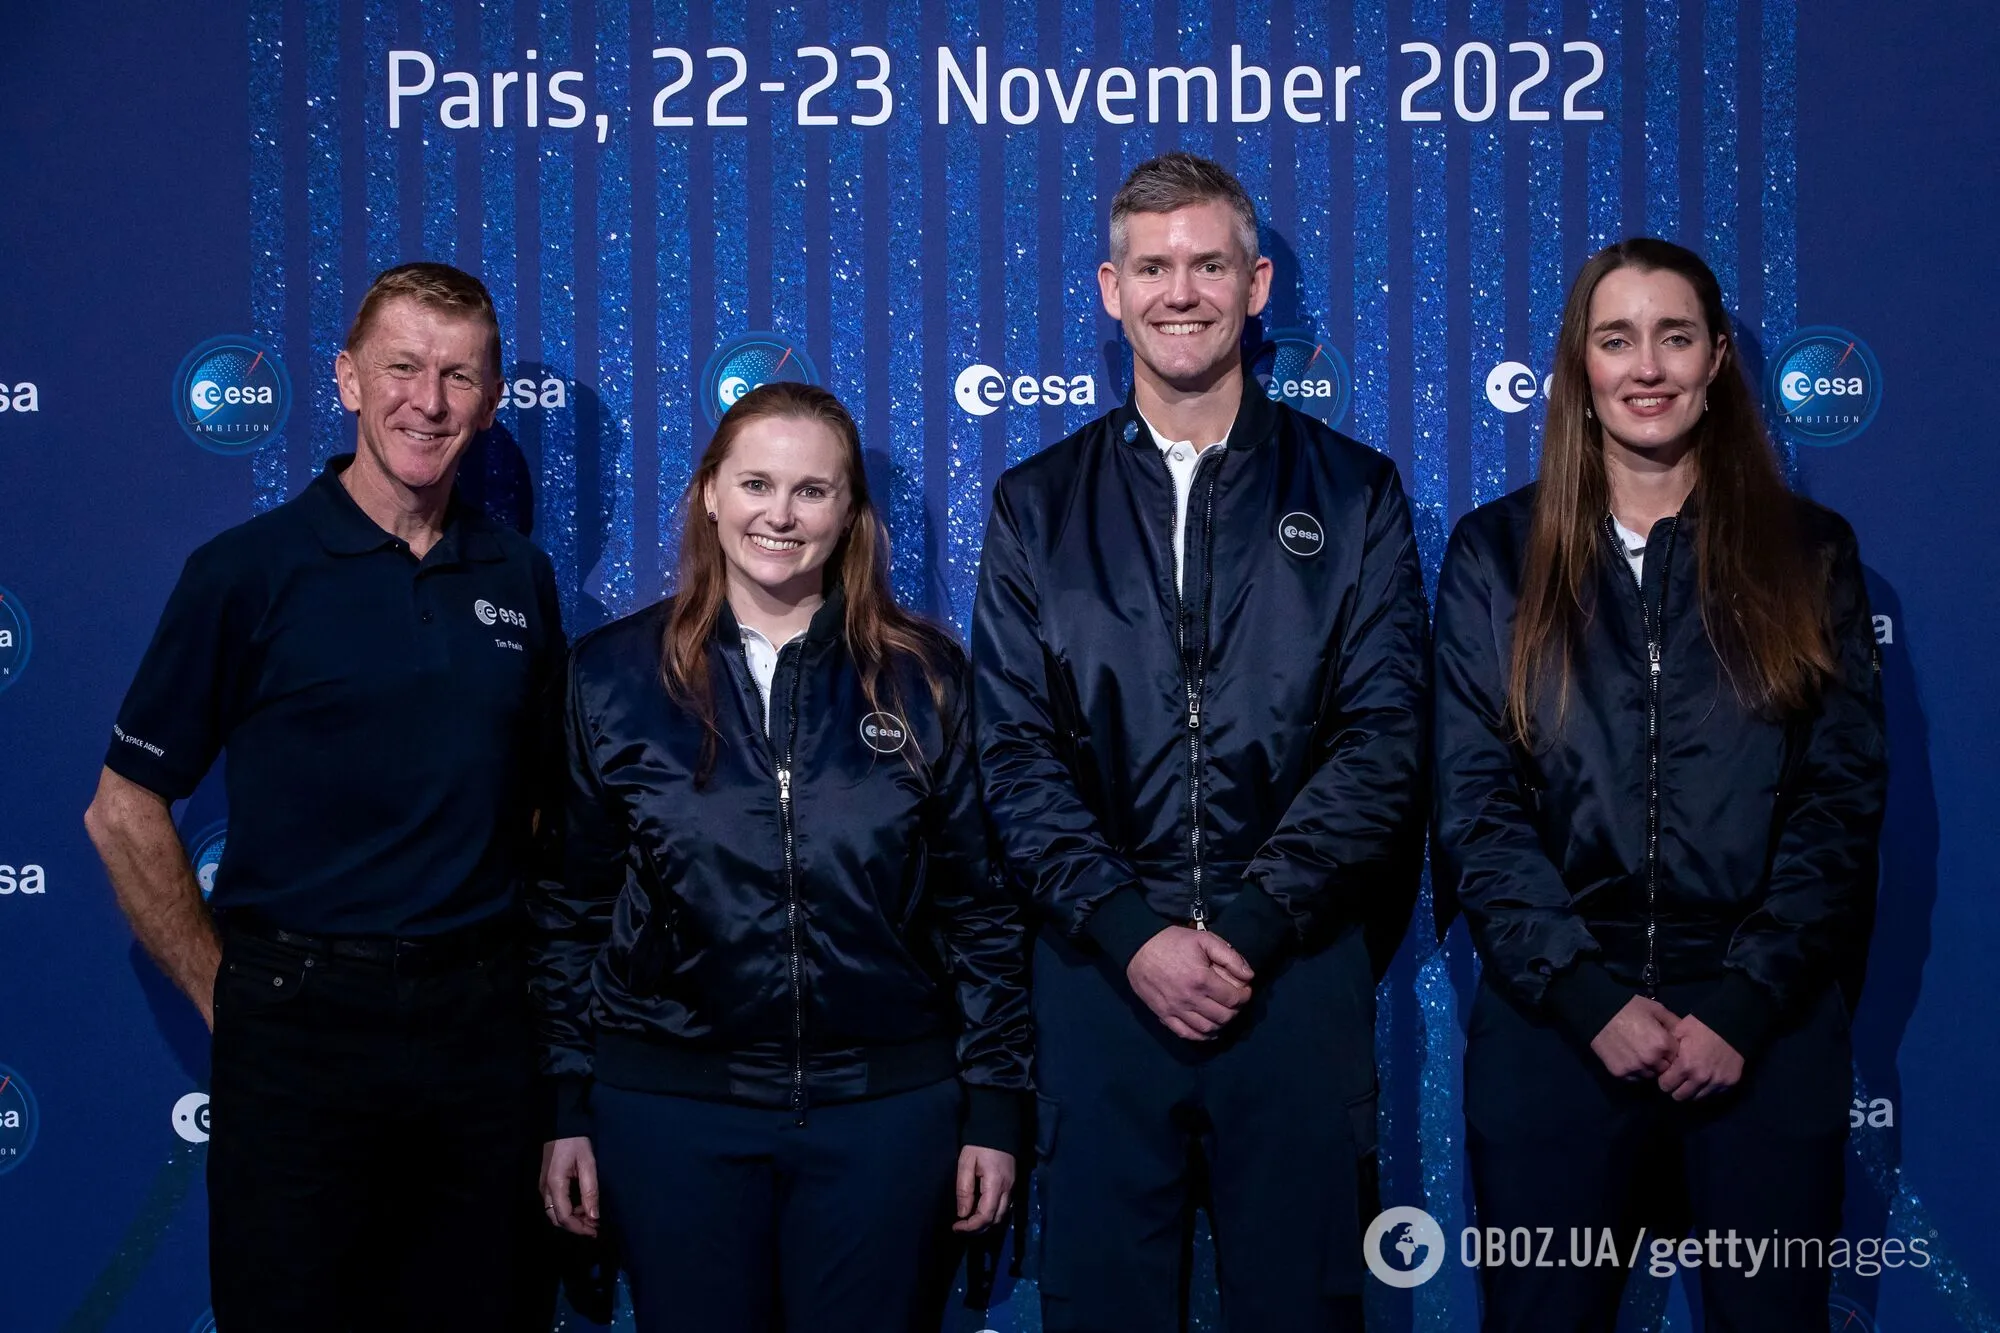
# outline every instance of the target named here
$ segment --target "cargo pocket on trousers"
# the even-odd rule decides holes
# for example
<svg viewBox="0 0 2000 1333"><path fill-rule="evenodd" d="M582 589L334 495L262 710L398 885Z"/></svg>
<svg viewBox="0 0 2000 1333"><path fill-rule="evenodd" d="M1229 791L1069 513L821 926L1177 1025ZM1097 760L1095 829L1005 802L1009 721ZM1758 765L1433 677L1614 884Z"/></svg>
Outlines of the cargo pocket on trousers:
<svg viewBox="0 0 2000 1333"><path fill-rule="evenodd" d="M1057 1150L1060 1110L1058 1102L1037 1093L1035 1098L1036 1110L1034 1137L1036 1161L1032 1187L1037 1191L1038 1217L1032 1249L1035 1265L1034 1277L1042 1294L1060 1296L1067 1294L1069 1286L1061 1267L1064 1253L1071 1247L1050 1244L1048 1193L1051 1173L1048 1168Z"/></svg>
<svg viewBox="0 0 2000 1333"><path fill-rule="evenodd" d="M1377 1161L1376 1094L1374 1090L1346 1102L1343 1112L1352 1150L1334 1166L1340 1177L1328 1183L1336 1202L1328 1223L1328 1247L1323 1286L1326 1295L1351 1296L1362 1294L1365 1269L1362 1244L1365 1228L1379 1210ZM1340 1203L1342 1197L1351 1201L1351 1207Z"/></svg>
<svg viewBox="0 0 2000 1333"><path fill-rule="evenodd" d="M299 950L260 941L239 939L227 942L215 995L218 1009L226 1001L231 1008L258 1010L291 1003L304 991L307 980L319 962L316 957Z"/></svg>

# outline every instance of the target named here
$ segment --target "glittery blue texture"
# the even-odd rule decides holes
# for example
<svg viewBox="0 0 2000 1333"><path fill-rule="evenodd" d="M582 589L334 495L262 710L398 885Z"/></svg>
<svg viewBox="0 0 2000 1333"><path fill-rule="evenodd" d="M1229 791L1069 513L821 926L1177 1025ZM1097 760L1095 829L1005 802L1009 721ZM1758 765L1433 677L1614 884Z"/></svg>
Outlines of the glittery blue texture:
<svg viewBox="0 0 2000 1333"><path fill-rule="evenodd" d="M1180 0L1176 30L1177 42L1173 63L1189 68L1201 66L1218 69L1222 72L1218 82L1226 81L1227 51L1218 65L1211 48L1211 25L1212 5L1205 0ZM1207 157L1215 157L1217 133L1208 119L1205 95L1198 85L1196 91L1190 95L1188 123L1177 127L1175 132L1176 148ZM1178 101L1169 102L1163 91L1161 115L1163 124L1178 115ZM1226 118L1228 92L1226 87L1218 87L1218 113Z"/></svg>
<svg viewBox="0 0 2000 1333"><path fill-rule="evenodd" d="M249 35L250 331L270 345L284 350L286 307L283 191L285 163L280 138L283 115L282 96L284 65L282 0L258 0L249 9ZM262 513L285 500L289 487L290 441L282 435L253 455L254 509ZM311 436L310 421L301 425L295 403L292 433Z"/></svg>
<svg viewBox="0 0 2000 1333"><path fill-rule="evenodd" d="M1331 214L1331 163L1327 145L1328 123L1299 127L1293 138L1292 181L1295 203L1289 238L1297 267L1299 321L1322 337L1327 317L1327 295L1334 280L1332 231L1336 223ZM1296 58L1322 65L1333 43L1327 0L1294 0L1292 46ZM1368 441L1380 447L1384 437L1377 435ZM1227 69L1226 52L1222 65Z"/></svg>
<svg viewBox="0 0 2000 1333"><path fill-rule="evenodd" d="M951 376L982 360L981 299L986 279L980 233L982 208L981 141L984 132L966 115L955 115L946 127L947 265L945 303ZM953 409L950 415L943 582L950 605L939 610L962 639L968 636L985 515L983 452L984 420ZM961 43L981 30L978 0L951 0L950 31Z"/></svg>
<svg viewBox="0 0 2000 1333"><path fill-rule="evenodd" d="M863 163L867 129L844 123L826 130L827 164L825 191L828 206L826 268L823 278L827 286L831 328L813 331L826 337L831 351L826 363L830 388L841 397L855 419L865 448L874 451L884 443L876 437L881 424L868 419L871 341L866 335L869 296L866 267L865 202L870 194ZM843 55L865 38L853 6L837 6L826 16L832 27L826 45ZM886 503L888 496L874 497L878 506Z"/></svg>
<svg viewBox="0 0 2000 1333"><path fill-rule="evenodd" d="M749 204L746 178L748 150L746 129L725 128L709 132L712 174L714 328L717 345L749 330L749 263L748 254ZM746 27L745 0L717 0L712 7L710 34L715 46L741 45ZM706 60L696 51L696 90L711 78L718 84L730 68L725 62Z"/></svg>
<svg viewBox="0 0 2000 1333"><path fill-rule="evenodd" d="M310 0L306 7L306 120L309 154L306 165L310 244L309 248L311 353L310 369L294 380L311 384L310 435L314 470L330 456L352 447L351 427L337 394L331 369L345 336L347 319L341 263L342 210L339 118L339 6L336 0Z"/></svg>
<svg viewBox="0 0 2000 1333"><path fill-rule="evenodd" d="M1388 227L1387 95L1363 109L1353 122L1353 289L1354 327L1352 366L1354 383L1351 434L1363 442L1388 449L1388 415L1390 390ZM1390 68L1385 0L1357 0L1354 6L1354 59L1366 68ZM1302 39L1293 48L1302 54L1314 49Z"/></svg>
<svg viewBox="0 0 2000 1333"><path fill-rule="evenodd" d="M482 247L480 276L491 293L502 338L502 366L512 368L519 354L516 218L516 133L511 130L481 134ZM518 68L520 53L515 42L511 6L491 3L482 9L480 41L483 59L490 69ZM371 129L370 150L370 229L371 263L378 263L374 257L376 214L375 148ZM385 180L384 210L394 218L394 180ZM513 408L502 408L503 419L510 419ZM382 268L394 260L385 258L376 265Z"/></svg>
<svg viewBox="0 0 2000 1333"><path fill-rule="evenodd" d="M770 239L771 329L804 342L807 338L807 245L804 218L805 195L804 132L796 123L796 97L789 93L769 98L766 114L770 125L770 194L767 213ZM751 70L751 84L793 65L795 50L820 38L817 28L809 35L800 8L793 3L762 11L759 22L769 22L772 71ZM801 60L799 73L820 71L819 63ZM853 395L860 387L857 383L844 391ZM757 134L753 110L751 135ZM826 101L815 104L825 111Z"/></svg>
<svg viewBox="0 0 2000 1333"><path fill-rule="evenodd" d="M1738 0L1705 0L1703 12L1703 179L1704 214L1703 235L1705 257L1718 279L1726 307L1735 311L1742 296L1739 288L1738 179Z"/></svg>
<svg viewBox="0 0 2000 1333"><path fill-rule="evenodd" d="M422 258L449 263L457 263L456 133L442 126L435 113L426 109L421 115L423 142L423 227ZM455 21L453 0L422 0L422 43L441 71L460 67L453 61Z"/></svg>
<svg viewBox="0 0 2000 1333"><path fill-rule="evenodd" d="M1564 214L1562 185L1565 126L1559 119L1560 109L1550 109L1551 120L1532 124L1529 129L1528 217L1523 220L1529 234L1529 270L1527 275L1529 364L1538 378L1546 379L1553 369L1554 349L1567 282L1563 259ZM1550 47L1553 56L1561 47L1563 0L1533 0L1530 26L1535 39ZM1530 476L1537 469L1547 401L1539 396L1528 414Z"/></svg>
<svg viewBox="0 0 2000 1333"><path fill-rule="evenodd" d="M924 609L930 568L925 482L928 447L924 417L926 396L923 373L926 286L920 202L926 189L922 149L924 116L905 106L888 124L889 154L888 276L881 293L888 317L889 433L892 473L890 508L894 534L892 581L897 597L905 606ZM888 31L918 32L919 0L891 0Z"/></svg>
<svg viewBox="0 0 2000 1333"><path fill-rule="evenodd" d="M691 267L696 261L687 185L691 154L689 130L650 127L650 111L640 132L654 134L657 155L654 192L655 224L656 311L653 355L657 355L657 524L662 565L670 587L678 562L682 496L693 474L693 429L699 409L695 401L690 325L692 297ZM671 45L687 30L687 0L655 0L652 40ZM673 68L663 63L655 69Z"/></svg>
<svg viewBox="0 0 2000 1333"><path fill-rule="evenodd" d="M1033 125L1007 127L1004 152L1006 186L1002 256L1006 319L1005 363L1001 368L1009 377L1041 371L1039 293L1043 260L1040 243L1040 145L1044 118L1039 115ZM1020 66L1036 70L1035 40L1040 27L1038 0L1006 0L1006 43L993 53L1005 67ZM1011 465L1035 453L1041 445L1041 408L1010 407L1006 411L1006 460Z"/></svg>
<svg viewBox="0 0 2000 1333"><path fill-rule="evenodd" d="M363 109L366 180L366 250L369 279L405 258L400 238L400 181L394 139L388 125L387 97L369 97ZM362 20L367 77L386 86L388 53L394 46L399 7L392 0L373 0L364 12ZM410 117L423 114L408 103L403 114ZM506 13L504 6L488 10L488 21L495 12ZM501 136L490 136L489 144Z"/></svg>
<svg viewBox="0 0 2000 1333"><path fill-rule="evenodd" d="M1762 0L1763 67L1761 120L1764 163L1762 201L1762 269L1761 330L1765 348L1777 350L1797 327L1796 220L1796 10L1794 0ZM1793 461L1789 442L1781 442L1789 464Z"/></svg>
<svg viewBox="0 0 2000 1333"><path fill-rule="evenodd" d="M1098 199L1096 179L1096 135L1080 113L1078 126L1063 133L1062 238L1063 328L1064 374L1092 373L1099 388L1097 404L1073 404L1064 410L1064 433L1077 429L1105 410L1109 387L1100 356L1101 301L1095 275L1098 265L1109 255L1106 234L1109 201ZM1090 68L1097 63L1094 0L1062 0L1063 55L1074 69Z"/></svg>
<svg viewBox="0 0 2000 1333"><path fill-rule="evenodd" d="M1410 129L1411 362L1411 462L1406 476L1426 586L1434 589L1449 519L1450 356L1447 131L1443 125L1418 125ZM1420 929L1415 942L1416 956L1422 960L1415 983L1423 1031L1423 1062L1419 1080L1418 1117L1424 1208L1452 1234L1456 1232L1462 1194L1459 1177L1455 1005L1443 955ZM1413 1293L1419 1328L1442 1332L1450 1327L1451 1288L1438 1282ZM1413 27L1422 33L1445 31L1445 0L1419 0L1412 12ZM1426 874L1413 920L1421 924L1432 920L1432 892Z"/></svg>
<svg viewBox="0 0 2000 1333"><path fill-rule="evenodd" d="M1888 1205L1887 1236L1926 1238L1930 1261L1923 1271L1951 1314L1954 1327L1979 1333L2000 1333L2000 1319L1979 1294L1973 1282L1939 1235L1941 1230L1890 1154L1890 1139L1877 1134L1851 1134L1848 1153ZM1854 1098L1865 1105L1875 1098L1857 1069L1854 1075Z"/></svg>
<svg viewBox="0 0 2000 1333"><path fill-rule="evenodd" d="M1602 80L1589 90L1579 105L1602 108L1605 119L1590 126L1588 154L1588 247L1593 251L1621 239L1624 229L1622 206L1623 174L1623 144L1622 5L1620 0L1593 0L1590 9L1589 35L1603 51L1605 70Z"/></svg>
<svg viewBox="0 0 2000 1333"><path fill-rule="evenodd" d="M1681 18L1680 0L1646 0L1644 54L1646 91L1644 134L1647 190L1646 230L1652 235L1676 240L1681 228L1680 123L1681 80L1678 61Z"/></svg>
<svg viewBox="0 0 2000 1333"><path fill-rule="evenodd" d="M1271 133L1273 118L1284 116L1275 100L1266 104L1269 113L1264 121L1240 125L1231 123L1219 131L1216 146L1247 191L1267 232L1278 223L1272 212L1273 143ZM1234 6L1234 32L1226 39L1218 33L1211 38L1213 52L1208 63L1217 69L1218 79L1227 82L1231 44L1243 46L1243 65L1270 69L1273 36L1268 0L1242 0ZM1328 311L1313 308L1303 321L1323 336L1333 337L1327 326ZM1281 295L1274 285L1273 298L1263 317L1266 329L1274 327ZM1230 94L1226 86L1220 94L1221 112L1226 121L1230 113ZM1322 170L1330 171L1326 140L1321 142ZM1246 110L1256 105L1256 88L1245 92ZM1274 99L1280 95L1282 72L1272 90ZM1293 222L1284 219L1287 239ZM1348 279L1343 273L1338 280L1343 283Z"/></svg>
<svg viewBox="0 0 2000 1333"><path fill-rule="evenodd" d="M1470 202L1469 239L1471 376L1478 385L1492 367L1509 358L1506 313L1507 272L1506 115L1503 100L1490 120L1470 126ZM1471 500L1475 506L1502 495L1508 487L1507 416L1483 408L1476 388L1471 400L1470 440ZM1497 34L1506 30L1503 0L1472 0L1471 29L1480 34Z"/></svg>
<svg viewBox="0 0 2000 1333"><path fill-rule="evenodd" d="M613 116L607 143L598 147L590 124L574 132L573 144L592 143L597 154L598 189L595 249L597 260L597 390L601 406L600 485L608 530L591 591L614 617L637 609L640 599L635 580L635 449L633 403L632 132L624 115ZM627 4L598 4L593 106L619 109L630 105L631 10Z"/></svg>
<svg viewBox="0 0 2000 1333"><path fill-rule="evenodd" d="M527 133L539 149L539 359L546 375L563 379L572 386L570 410L541 412L540 481L537 503L537 540L553 562L565 625L581 623L581 580L586 572L579 568L577 520L579 478L577 452L574 335L576 329L574 182L578 132L548 128L546 88L551 72L571 67L568 13L541 14L537 60L528 66L541 74L544 88L542 127Z"/></svg>

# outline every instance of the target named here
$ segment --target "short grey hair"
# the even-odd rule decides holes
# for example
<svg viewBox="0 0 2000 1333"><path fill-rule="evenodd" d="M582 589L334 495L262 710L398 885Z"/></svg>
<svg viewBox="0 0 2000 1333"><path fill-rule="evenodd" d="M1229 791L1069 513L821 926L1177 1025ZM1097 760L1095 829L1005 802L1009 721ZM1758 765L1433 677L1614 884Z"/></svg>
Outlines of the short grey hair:
<svg viewBox="0 0 2000 1333"><path fill-rule="evenodd" d="M1133 169L1111 203L1109 234L1112 262L1122 263L1127 247L1127 217L1134 213L1166 213L1215 200L1227 203L1236 215L1238 239L1246 257L1253 265L1259 257L1258 224L1255 207L1238 178L1217 162L1184 152L1174 152L1147 160Z"/></svg>

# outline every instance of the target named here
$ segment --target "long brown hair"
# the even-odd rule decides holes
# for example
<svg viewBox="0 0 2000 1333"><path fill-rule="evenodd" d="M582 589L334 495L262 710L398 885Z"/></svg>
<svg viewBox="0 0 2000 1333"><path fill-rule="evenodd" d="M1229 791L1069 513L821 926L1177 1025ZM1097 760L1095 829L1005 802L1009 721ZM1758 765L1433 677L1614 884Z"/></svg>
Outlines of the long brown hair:
<svg viewBox="0 0 2000 1333"><path fill-rule="evenodd" d="M704 780L712 765L720 735L707 649L727 594L726 562L716 528L705 514L705 494L743 430L761 419L793 419L819 422L830 429L843 446L846 487L851 500L850 524L823 568L826 588L840 588L844 597L844 637L871 709L902 713L894 666L900 661L912 662L923 675L936 707L943 709L946 683L942 665L946 650L944 632L898 605L889 590L887 532L871 500L857 426L837 397L823 388L800 383L774 382L748 391L728 410L703 453L683 496L677 591L664 635L662 676L669 695L700 718L706 730L698 772Z"/></svg>
<svg viewBox="0 0 2000 1333"><path fill-rule="evenodd" d="M1560 329L1535 503L1514 627L1507 697L1507 716L1518 739L1528 741L1535 700L1553 670L1559 727L1567 703L1578 631L1590 616L1594 572L1609 555L1600 525L1611 508L1601 425L1590 412L1591 392L1586 362L1591 301L1604 276L1624 267L1675 273L1691 283L1712 342L1722 344L1722 359L1692 441L1699 611L1705 630L1741 701L1753 709L1784 714L1808 706L1835 665L1827 637L1824 574L1805 548L1791 497L1735 350L1716 277L1697 254L1662 239L1631 238L1605 248L1589 258L1569 291Z"/></svg>

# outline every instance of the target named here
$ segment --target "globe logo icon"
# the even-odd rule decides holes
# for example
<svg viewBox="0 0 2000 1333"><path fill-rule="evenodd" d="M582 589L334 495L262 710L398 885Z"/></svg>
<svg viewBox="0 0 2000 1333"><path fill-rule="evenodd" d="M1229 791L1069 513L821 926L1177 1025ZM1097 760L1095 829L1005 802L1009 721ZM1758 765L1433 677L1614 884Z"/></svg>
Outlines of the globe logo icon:
<svg viewBox="0 0 2000 1333"><path fill-rule="evenodd" d="M1364 1259L1371 1273L1386 1285L1404 1289L1416 1287L1431 1279L1441 1269L1445 1256L1445 1240L1439 1224L1424 1210L1405 1205L1385 1210L1372 1221L1363 1238Z"/></svg>

